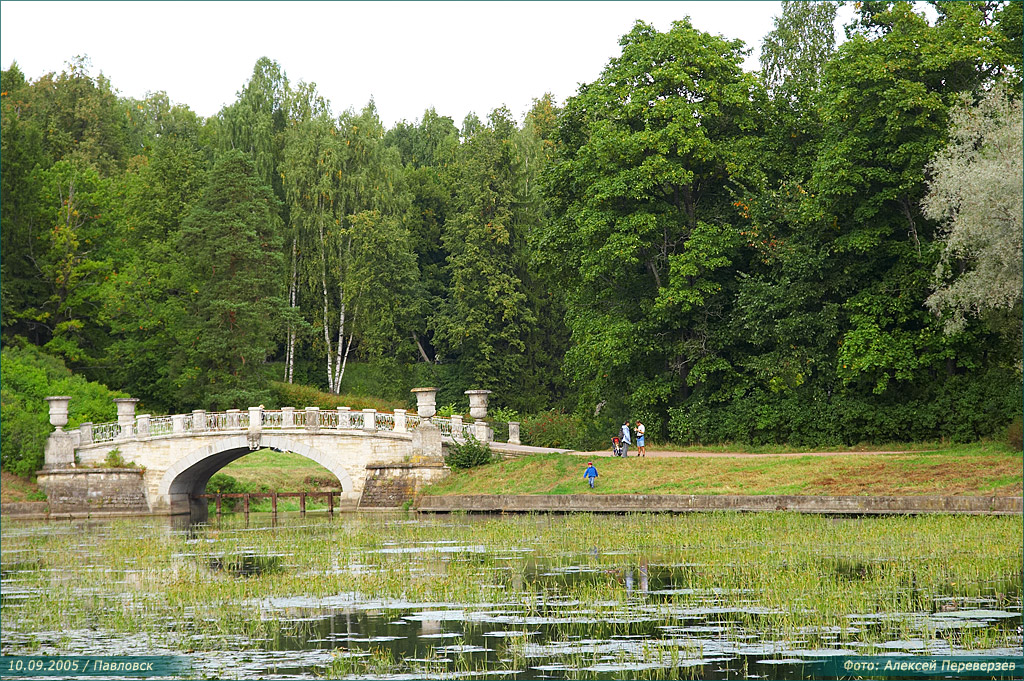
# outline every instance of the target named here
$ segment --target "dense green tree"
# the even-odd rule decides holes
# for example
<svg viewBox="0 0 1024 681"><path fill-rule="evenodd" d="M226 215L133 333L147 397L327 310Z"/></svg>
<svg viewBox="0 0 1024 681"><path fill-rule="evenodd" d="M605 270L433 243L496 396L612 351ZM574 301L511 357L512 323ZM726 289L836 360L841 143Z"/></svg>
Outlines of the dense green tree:
<svg viewBox="0 0 1024 681"><path fill-rule="evenodd" d="M34 343L41 344L47 341L45 329L20 313L46 296L45 285L37 276L36 260L38 248L40 201L40 190L36 168L46 163L41 125L29 114L28 83L15 62L0 75L3 84L0 102L0 156L3 166L0 175L0 246L2 253L0 260L0 296L3 336L5 342L17 335L29 337Z"/></svg>
<svg viewBox="0 0 1024 681"><path fill-rule="evenodd" d="M139 156L130 165L122 184L122 212L108 236L117 246L111 274L104 287L103 323L110 328L112 339L105 362L108 381L144 400L153 408L168 411L176 407L188 409L190 405L179 403L172 374L189 282L186 272L184 252L180 249L179 234L183 218L189 214L205 184L205 161L194 137L167 135L155 138L151 157Z"/></svg>
<svg viewBox="0 0 1024 681"><path fill-rule="evenodd" d="M405 184L411 196L411 204L405 222L409 231L410 245L416 255L427 308L436 309L444 297L448 282L445 265L447 255L442 242L442 231L451 203L451 196L444 179L446 169L454 161L459 142L459 135L452 119L438 115L434 109L428 109L417 124L401 122L386 133L384 140L386 144L399 150L405 169ZM434 362L436 354L430 335L426 315L421 315L410 332L422 362Z"/></svg>
<svg viewBox="0 0 1024 681"><path fill-rule="evenodd" d="M574 338L565 366L578 388L582 409L627 396L633 413L642 415L654 433L660 432L665 407L716 366L719 360L708 352L708 324L723 304L723 287L737 237L728 187L732 177L742 170L742 142L751 124L750 97L755 81L741 70L742 44L701 32L682 20L664 34L639 21L621 41L622 55L611 60L597 81L584 85L566 104L559 127L560 161L553 167L549 192L555 218L542 243L547 265L557 272L568 294L568 322Z"/></svg>
<svg viewBox="0 0 1024 681"><path fill-rule="evenodd" d="M491 114L487 125L470 126L474 130L459 148L458 155L447 176L453 200L441 239L448 254L446 269L450 287L432 319L435 345L444 361L456 363L459 381L477 388L511 387L524 368L528 351L526 340L536 317L529 308L520 265L525 246L524 216L519 202L523 194L522 179L523 153L516 139L518 130L508 111L500 108Z"/></svg>
<svg viewBox="0 0 1024 681"><path fill-rule="evenodd" d="M837 370L845 382L866 381L881 393L893 377L904 382L957 358L970 362L966 344L978 346L977 340L945 336L923 306L936 262L935 223L921 215L920 204L925 192L925 164L944 144L949 110L961 92L978 89L1006 59L993 45L993 31L979 5L950 3L939 6L940 17L933 26L908 3L864 3L853 31L826 70L825 153L819 154L811 190L826 219L836 230L827 239L830 256L827 285L846 300L842 307L850 325L842 331Z"/></svg>
<svg viewBox="0 0 1024 681"><path fill-rule="evenodd" d="M383 127L372 102L358 114L348 111L338 118L337 124L323 111L293 125L287 133L282 171L290 209L290 217L299 253L298 274L300 290L311 292L302 298L307 317L314 327L313 348L326 363L326 386L332 392L339 392L349 354L356 340L357 312L349 305L349 268L352 262L352 246L349 216L365 211L376 211L384 217L405 213L409 200L404 188L398 150L383 145Z"/></svg>
<svg viewBox="0 0 1024 681"><path fill-rule="evenodd" d="M221 123L221 148L241 150L249 155L262 182L272 187L279 198L283 198L283 191L277 167L281 160L282 146L281 134L285 128L288 116L287 107L289 100L289 83L286 75L277 62L262 56L256 63L251 77L238 94L235 102L221 111L219 116Z"/></svg>
<svg viewBox="0 0 1024 681"><path fill-rule="evenodd" d="M391 360L409 361L413 355L410 330L422 319L424 299L415 255L410 246L409 234L397 215L383 215L375 209L352 214L348 219L349 250L346 277L346 304L353 316L352 333L358 341L359 355L366 360L380 362Z"/></svg>
<svg viewBox="0 0 1024 681"><path fill-rule="evenodd" d="M37 174L40 190L39 216L35 223L40 228L29 256L44 295L30 303L29 308L13 311L16 317L41 328L45 348L74 364L94 359L103 351L106 333L95 321L101 305L100 284L109 271L109 245L104 234L113 217L111 181L102 179L92 167L82 166L80 161L61 161Z"/></svg>
<svg viewBox="0 0 1024 681"><path fill-rule="evenodd" d="M103 176L108 177L123 169L131 152L128 147L129 136L124 107L115 94L108 79L101 74L95 77L89 74L90 63L87 57L76 57L61 74L46 74L31 85L26 92L25 112L38 122L43 132L43 143L52 163L62 159L75 160L81 165L91 166Z"/></svg>
<svg viewBox="0 0 1024 681"><path fill-rule="evenodd" d="M180 329L179 353L173 371L182 403L217 409L259 404L270 399L265 374L266 362L278 343L288 311L283 278L279 275L283 265L281 227L275 200L270 188L262 184L250 158L238 150L224 153L209 174L209 178L196 205L186 217L175 244L184 255L185 272L190 288L186 293Z"/></svg>

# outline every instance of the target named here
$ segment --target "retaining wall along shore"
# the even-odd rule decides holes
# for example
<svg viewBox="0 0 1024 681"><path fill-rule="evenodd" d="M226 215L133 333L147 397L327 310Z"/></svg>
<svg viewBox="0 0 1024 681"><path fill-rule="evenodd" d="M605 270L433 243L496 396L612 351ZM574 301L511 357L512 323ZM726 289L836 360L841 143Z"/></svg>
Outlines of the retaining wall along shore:
<svg viewBox="0 0 1024 681"><path fill-rule="evenodd" d="M454 495L422 497L416 505L416 510L426 512L452 512L456 511L517 513L546 512L566 513L573 512L612 513L643 512L691 512L724 510L758 512L771 511L789 511L805 513L869 515L948 513L998 515L1023 514L1024 498L987 496L806 496L784 495L655 495L637 494L615 495L585 494L581 495Z"/></svg>

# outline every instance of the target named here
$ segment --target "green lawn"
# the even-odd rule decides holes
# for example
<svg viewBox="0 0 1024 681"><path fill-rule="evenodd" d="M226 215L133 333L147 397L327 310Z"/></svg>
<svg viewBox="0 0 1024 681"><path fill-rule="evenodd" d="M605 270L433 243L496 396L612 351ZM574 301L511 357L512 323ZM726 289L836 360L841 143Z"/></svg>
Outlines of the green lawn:
<svg viewBox="0 0 1024 681"><path fill-rule="evenodd" d="M258 485L266 485L271 491L286 492L340 490L341 486L337 479L330 471L311 460L298 454L264 449L252 453L231 463L220 471L244 483L254 483Z"/></svg>
<svg viewBox="0 0 1024 681"><path fill-rule="evenodd" d="M594 494L774 494L819 495L980 495L1019 496L1022 490L1022 455L994 442L950 447L942 451L899 454L843 455L788 457L766 454L751 458L601 458L594 460L600 474ZM458 473L425 491L426 494L566 494L591 493L582 476L588 459L575 455L545 454L513 459Z"/></svg>

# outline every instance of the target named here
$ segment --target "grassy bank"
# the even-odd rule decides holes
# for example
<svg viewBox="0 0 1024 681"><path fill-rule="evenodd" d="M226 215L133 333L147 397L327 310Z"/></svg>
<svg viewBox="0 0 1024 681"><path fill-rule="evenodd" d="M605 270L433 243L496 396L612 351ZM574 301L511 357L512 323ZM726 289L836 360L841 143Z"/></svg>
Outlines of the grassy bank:
<svg viewBox="0 0 1024 681"><path fill-rule="evenodd" d="M747 458L602 458L594 461L600 474L596 490L589 490L582 476L587 460L575 455L547 454L513 459L457 473L424 492L430 494L694 494L897 495L982 495L1019 496L1022 490L1021 455L998 443L980 443L934 452L887 454L786 457L768 454Z"/></svg>
<svg viewBox="0 0 1024 681"><path fill-rule="evenodd" d="M266 486L269 491L287 492L341 490L341 486L338 480L330 471L304 456L289 452L280 452L267 449L254 452L233 462L219 472L229 475L244 484L251 484L257 486Z"/></svg>
<svg viewBox="0 0 1024 681"><path fill-rule="evenodd" d="M26 478L20 477L6 471L1 471L0 476L0 501L6 503L32 501L45 501L45 496L36 483Z"/></svg>

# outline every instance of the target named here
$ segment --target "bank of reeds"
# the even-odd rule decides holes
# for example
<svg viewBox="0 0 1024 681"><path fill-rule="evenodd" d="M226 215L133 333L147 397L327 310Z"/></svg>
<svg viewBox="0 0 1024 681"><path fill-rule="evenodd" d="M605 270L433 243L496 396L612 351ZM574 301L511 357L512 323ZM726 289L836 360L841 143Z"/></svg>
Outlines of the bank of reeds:
<svg viewBox="0 0 1024 681"><path fill-rule="evenodd" d="M7 654L30 650L32 637L88 629L117 633L146 632L160 645L173 649L207 649L310 636L311 621L370 602L383 611L439 603L469 612L498 608L543 621L545 650L583 679L619 658L630 676L685 677L704 652L690 639L673 642L672 635L712 612L723 622L725 640L752 634L823 647L841 639L857 643L859 652L882 652L885 641L942 638L970 651L1020 645L1014 631L994 625L941 632L922 630L921 618L940 611L970 609L978 599L1019 613L1021 596L1022 531L1019 518L950 516L842 520L794 514L716 514L692 515L438 517L345 515L338 518L285 518L275 527L247 528L238 515L187 531L173 531L152 521L128 520L107 523L47 526L8 522L3 526L4 635ZM435 671L441 663L408 662L368 647L359 653L336 656L334 672L371 675L388 670ZM494 657L455 655L446 672L523 668L528 639L511 637ZM623 637L643 637L643 645L594 654L580 640L616 641Z"/></svg>

